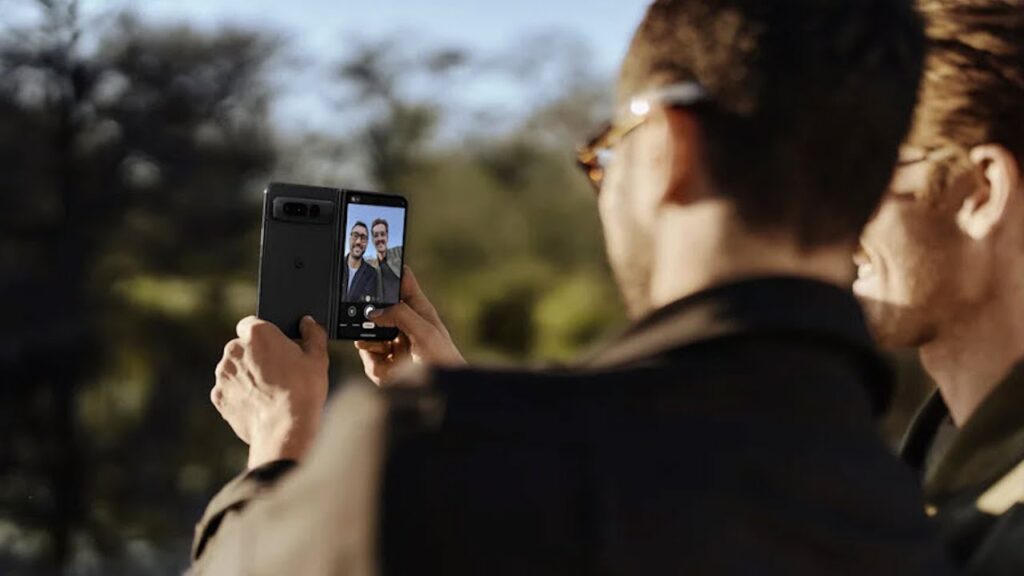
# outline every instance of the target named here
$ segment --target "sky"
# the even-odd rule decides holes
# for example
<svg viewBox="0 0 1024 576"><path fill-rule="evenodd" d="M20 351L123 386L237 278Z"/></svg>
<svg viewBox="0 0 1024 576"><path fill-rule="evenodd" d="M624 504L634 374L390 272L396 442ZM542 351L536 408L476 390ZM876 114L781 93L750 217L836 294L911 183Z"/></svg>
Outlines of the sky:
<svg viewBox="0 0 1024 576"><path fill-rule="evenodd" d="M353 39L405 38L413 45L460 46L481 54L512 50L532 33L559 30L578 37L591 46L594 70L612 78L634 30L650 0L216 0L83 0L86 13L96 14L130 8L156 23L188 23L204 29L215 29L223 24L262 29L285 37L293 54L312 60L312 65L278 79L281 94L273 114L276 122L297 132L314 129L332 114L331 102L316 90L330 74L330 65ZM523 95L494 88L482 91L483 97L497 99L496 104L512 104Z"/></svg>
<svg viewBox="0 0 1024 576"><path fill-rule="evenodd" d="M497 48L508 44L526 31L557 28L575 32L587 38L595 49L598 62L612 69L624 52L631 34L649 0L337 0L148 0L131 2L122 0L111 3L130 6L145 14L164 20L186 20L202 24L239 23L282 30L300 36L299 41L312 50L330 50L351 33L368 37L397 32L410 32L414 35L447 40L474 47Z"/></svg>

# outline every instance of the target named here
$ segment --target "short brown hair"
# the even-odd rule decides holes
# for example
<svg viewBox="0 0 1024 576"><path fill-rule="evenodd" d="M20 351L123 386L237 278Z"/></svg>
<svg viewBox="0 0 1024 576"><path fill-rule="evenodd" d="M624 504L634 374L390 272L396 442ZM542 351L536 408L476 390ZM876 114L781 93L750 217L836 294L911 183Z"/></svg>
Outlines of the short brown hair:
<svg viewBox="0 0 1024 576"><path fill-rule="evenodd" d="M387 232L389 232L389 227L388 223L385 219L381 218L376 218L372 223L370 227L370 231L372 232L373 228L380 224L384 225Z"/></svg>
<svg viewBox="0 0 1024 576"><path fill-rule="evenodd" d="M950 144L965 148L987 143L1002 144L1020 160L1024 160L1024 3L1019 0L920 0L919 7L925 19L928 48L920 101L915 119L915 132L937 145Z"/></svg>
<svg viewBox="0 0 1024 576"><path fill-rule="evenodd" d="M619 103L644 90L681 81L697 81L709 92L711 102L691 107L700 126L707 168L718 193L732 200L745 224L756 230L791 234L805 248L854 240L873 213L890 179L899 146L909 127L919 83L924 50L923 27L909 0L655 0L636 34L622 68L619 85Z"/></svg>

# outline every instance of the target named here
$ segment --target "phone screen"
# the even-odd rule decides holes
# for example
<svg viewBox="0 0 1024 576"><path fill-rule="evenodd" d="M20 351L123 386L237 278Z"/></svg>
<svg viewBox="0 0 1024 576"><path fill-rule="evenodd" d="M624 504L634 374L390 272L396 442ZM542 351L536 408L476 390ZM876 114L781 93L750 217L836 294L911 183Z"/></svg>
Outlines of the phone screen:
<svg viewBox="0 0 1024 576"><path fill-rule="evenodd" d="M403 264L407 207L404 198L397 196L349 192L346 200L344 226L341 236L343 244L340 280L339 337L370 338L389 336L372 324L366 316L374 309L395 304L399 301Z"/></svg>

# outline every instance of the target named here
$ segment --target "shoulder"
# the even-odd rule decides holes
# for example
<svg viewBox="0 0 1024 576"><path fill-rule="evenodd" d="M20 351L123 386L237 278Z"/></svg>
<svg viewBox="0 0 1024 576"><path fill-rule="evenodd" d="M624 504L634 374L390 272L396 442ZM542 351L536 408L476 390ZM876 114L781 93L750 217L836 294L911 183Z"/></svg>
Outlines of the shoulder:
<svg viewBox="0 0 1024 576"><path fill-rule="evenodd" d="M467 368L449 369L418 366L410 366L385 389L373 387L360 380L344 386L353 391L338 395L328 418L346 420L352 414L365 410L361 403L371 403L382 408L378 415L385 420L399 419L405 423L416 422L428 428L443 421L450 423L458 422L465 416L475 421L482 415L516 411L523 415L544 413L556 405L575 406L586 399L603 397L602 391L623 380L608 374L588 374L566 369L536 370L512 370Z"/></svg>
<svg viewBox="0 0 1024 576"><path fill-rule="evenodd" d="M985 490L976 500L972 497L960 498L940 510L938 518L943 533L953 548L966 556L965 574L1024 574L1024 549L1019 545L1024 539L1024 461L1022 461L999 480Z"/></svg>

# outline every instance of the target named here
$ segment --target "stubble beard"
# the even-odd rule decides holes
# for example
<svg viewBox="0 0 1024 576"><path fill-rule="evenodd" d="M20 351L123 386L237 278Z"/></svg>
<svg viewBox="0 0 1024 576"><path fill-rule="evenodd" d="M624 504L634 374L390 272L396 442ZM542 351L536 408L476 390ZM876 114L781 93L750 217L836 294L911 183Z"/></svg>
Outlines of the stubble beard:
<svg viewBox="0 0 1024 576"><path fill-rule="evenodd" d="M935 329L926 312L919 307L903 307L875 300L862 300L862 305L866 314L869 326L877 344L884 349L916 348L928 343L935 337Z"/></svg>

